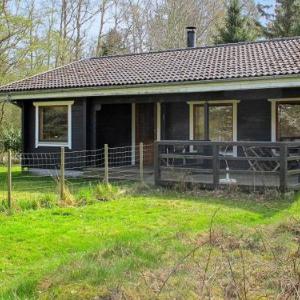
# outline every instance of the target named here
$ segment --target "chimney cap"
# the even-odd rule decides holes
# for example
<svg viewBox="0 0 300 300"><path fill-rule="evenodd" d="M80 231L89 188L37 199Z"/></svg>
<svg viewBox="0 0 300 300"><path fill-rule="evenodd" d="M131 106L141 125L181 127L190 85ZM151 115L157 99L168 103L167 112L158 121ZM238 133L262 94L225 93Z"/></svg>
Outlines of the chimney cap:
<svg viewBox="0 0 300 300"><path fill-rule="evenodd" d="M196 30L196 27L194 26L187 26L186 29L189 30Z"/></svg>

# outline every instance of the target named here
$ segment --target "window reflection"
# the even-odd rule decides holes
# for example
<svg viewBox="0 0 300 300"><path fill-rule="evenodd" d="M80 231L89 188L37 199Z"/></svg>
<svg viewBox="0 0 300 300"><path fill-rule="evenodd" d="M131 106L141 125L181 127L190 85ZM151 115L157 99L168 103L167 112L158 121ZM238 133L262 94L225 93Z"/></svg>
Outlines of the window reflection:
<svg viewBox="0 0 300 300"><path fill-rule="evenodd" d="M44 142L68 142L68 106L43 106L39 108L39 141Z"/></svg>
<svg viewBox="0 0 300 300"><path fill-rule="evenodd" d="M209 104L209 139L212 141L233 141L233 108L232 104ZM194 138L197 140L204 140L204 105L194 105Z"/></svg>
<svg viewBox="0 0 300 300"><path fill-rule="evenodd" d="M278 111L277 119L279 120L277 122L278 126L278 134L277 138L281 141L291 141L300 139L300 103L281 103L276 107L278 107L277 111Z"/></svg>

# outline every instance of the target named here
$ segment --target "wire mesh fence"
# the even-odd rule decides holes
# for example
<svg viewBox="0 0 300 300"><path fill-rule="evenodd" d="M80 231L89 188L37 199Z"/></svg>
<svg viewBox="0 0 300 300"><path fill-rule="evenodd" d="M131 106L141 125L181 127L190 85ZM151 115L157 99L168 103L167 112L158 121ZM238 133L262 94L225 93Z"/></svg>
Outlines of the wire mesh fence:
<svg viewBox="0 0 300 300"><path fill-rule="evenodd" d="M5 161L1 169L0 176L1 180L0 187L0 200L9 202L15 199L26 198L49 193L55 194L61 197L63 193L62 188L67 187L69 191L74 191L84 187L102 182L107 182L119 180L132 181L146 181L153 183L153 144L146 144L140 143L140 145L119 147L110 147L107 145L100 149L95 150L69 151L61 147L60 151L43 153L22 153L12 154L11 152L5 153Z"/></svg>

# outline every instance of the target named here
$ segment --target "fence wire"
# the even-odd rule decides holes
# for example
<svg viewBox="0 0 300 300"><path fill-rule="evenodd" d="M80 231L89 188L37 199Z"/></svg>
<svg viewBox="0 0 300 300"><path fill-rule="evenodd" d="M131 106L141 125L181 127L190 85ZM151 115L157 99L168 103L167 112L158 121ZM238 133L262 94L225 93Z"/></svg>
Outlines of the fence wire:
<svg viewBox="0 0 300 300"><path fill-rule="evenodd" d="M105 169L108 168L108 181L119 180L131 181L146 180L153 182L153 144L142 145L117 147L107 147L107 154L104 148L94 150L72 151L65 149L63 159L61 151L37 153L20 153L12 155L12 166L11 170L12 180L12 186L11 186L13 198L28 197L41 194L51 193L59 195L61 175L61 169L64 168L65 184L70 190L75 191L83 187L87 187L92 184L96 184L105 180ZM0 188L0 200L7 200L8 190L8 182L7 155L6 153L0 175L1 179ZM106 161L105 157L106 155L108 164L104 165Z"/></svg>

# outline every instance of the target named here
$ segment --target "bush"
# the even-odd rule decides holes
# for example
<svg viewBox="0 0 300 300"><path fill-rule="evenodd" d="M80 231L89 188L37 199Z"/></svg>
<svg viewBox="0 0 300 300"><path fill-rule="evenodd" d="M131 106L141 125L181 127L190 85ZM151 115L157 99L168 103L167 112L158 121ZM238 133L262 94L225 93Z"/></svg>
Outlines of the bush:
<svg viewBox="0 0 300 300"><path fill-rule="evenodd" d="M13 128L6 128L8 129L4 129L2 136L4 151L6 151L10 150L14 152L20 152L22 147L22 143L20 130Z"/></svg>

